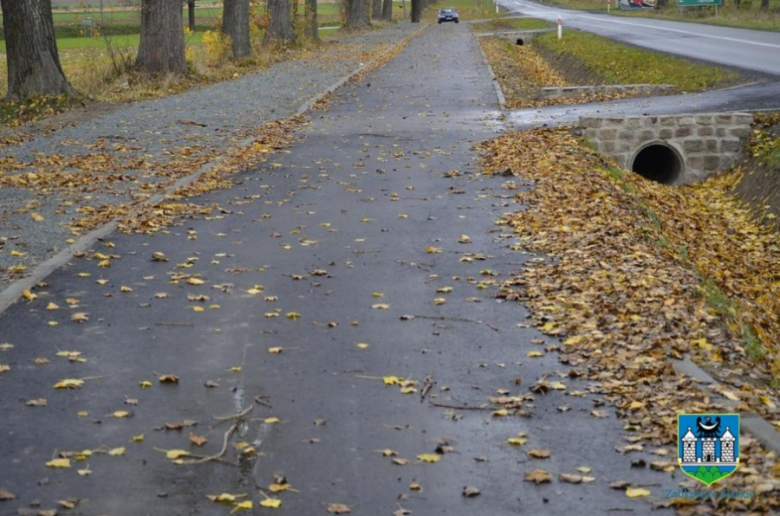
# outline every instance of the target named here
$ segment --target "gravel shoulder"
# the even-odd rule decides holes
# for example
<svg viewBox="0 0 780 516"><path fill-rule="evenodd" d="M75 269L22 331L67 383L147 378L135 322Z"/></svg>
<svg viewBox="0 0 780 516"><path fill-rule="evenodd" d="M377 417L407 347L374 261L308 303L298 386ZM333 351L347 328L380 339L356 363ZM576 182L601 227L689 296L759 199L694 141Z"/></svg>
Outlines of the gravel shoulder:
<svg viewBox="0 0 780 516"><path fill-rule="evenodd" d="M28 273L32 268L68 245L79 233L72 225L74 220L104 208L139 201L163 190L176 179L193 172L268 123L291 116L307 101L373 58L414 33L420 26L407 23L398 23L325 42L320 50L235 80L117 109L114 105L102 115L80 122L67 118L58 130L19 142L9 138L0 149L0 289ZM43 131L51 130L51 126L41 126Z"/></svg>

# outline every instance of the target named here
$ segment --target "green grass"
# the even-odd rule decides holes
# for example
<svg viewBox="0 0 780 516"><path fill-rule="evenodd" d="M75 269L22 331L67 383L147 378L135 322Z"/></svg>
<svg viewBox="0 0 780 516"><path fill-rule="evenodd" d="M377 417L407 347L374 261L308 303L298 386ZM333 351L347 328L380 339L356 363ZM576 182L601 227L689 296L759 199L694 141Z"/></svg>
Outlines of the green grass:
<svg viewBox="0 0 780 516"><path fill-rule="evenodd" d="M602 37L570 29L560 41L554 33L544 34L533 39L532 45L541 47L557 55L568 54L574 57L595 73L603 77L606 84L636 84L640 83L673 85L681 92L697 91L719 84L736 81L739 77L736 73L720 68L694 63L683 59L619 44Z"/></svg>
<svg viewBox="0 0 780 516"><path fill-rule="evenodd" d="M513 19L499 19L486 22L474 23L471 28L477 33L518 30L533 30L550 28L555 25L546 21L533 18L523 18Z"/></svg>
<svg viewBox="0 0 780 516"><path fill-rule="evenodd" d="M90 49L95 48L106 48L106 40L102 37L82 37L80 38L62 38L57 40L57 47L59 51ZM133 34L129 35L117 35L110 38L111 45L116 48L137 48L140 41L140 34ZM195 33L184 38L188 45L200 45L204 33ZM0 41L0 52L5 52L6 48L5 41Z"/></svg>

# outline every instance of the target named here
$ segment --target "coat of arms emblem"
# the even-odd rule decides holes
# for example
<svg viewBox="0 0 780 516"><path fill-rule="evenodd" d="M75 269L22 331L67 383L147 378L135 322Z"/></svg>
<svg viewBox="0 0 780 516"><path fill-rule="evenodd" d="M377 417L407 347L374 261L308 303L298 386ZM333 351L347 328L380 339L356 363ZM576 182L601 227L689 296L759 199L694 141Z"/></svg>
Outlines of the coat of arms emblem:
<svg viewBox="0 0 780 516"><path fill-rule="evenodd" d="M682 470L690 476L708 485L728 476L736 470L739 462L739 426L740 420L738 414L679 414L678 419L677 441L678 445L678 461Z"/></svg>

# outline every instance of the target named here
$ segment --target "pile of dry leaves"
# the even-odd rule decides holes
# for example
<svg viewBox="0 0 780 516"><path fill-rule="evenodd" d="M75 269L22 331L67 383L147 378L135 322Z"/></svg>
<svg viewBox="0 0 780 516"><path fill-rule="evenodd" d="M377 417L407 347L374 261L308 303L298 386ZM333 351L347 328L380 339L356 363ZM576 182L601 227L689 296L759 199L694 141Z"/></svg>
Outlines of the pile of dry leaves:
<svg viewBox="0 0 780 516"><path fill-rule="evenodd" d="M536 260L503 286L503 297L521 300L530 308L541 331L560 338L560 360L593 381L593 388L614 403L637 445L675 446L677 413L726 412L700 386L676 374L667 359L689 356L702 363L719 365L718 376L728 376L731 389L720 393L728 398L741 400L738 412L759 411L778 426L777 390L768 385L772 360L757 361L745 349L742 332L709 303L701 288L704 275L731 297L742 321L769 336L778 336L777 295L766 297L770 285L760 286L763 274L780 264L776 242L727 196L718 181L691 187L668 187L616 168L612 162L581 145L567 130L555 129L505 134L481 145L485 172L520 176L534 181L534 187L516 196L528 209L505 215L502 223L512 227L520 242L516 249L547 255L550 259ZM742 436L741 464L736 473L718 485L733 490L753 490L757 496L750 500L667 500L660 505L674 505L684 514L723 514L746 509L767 513L780 506L780 471L775 454L764 451L754 439Z"/></svg>

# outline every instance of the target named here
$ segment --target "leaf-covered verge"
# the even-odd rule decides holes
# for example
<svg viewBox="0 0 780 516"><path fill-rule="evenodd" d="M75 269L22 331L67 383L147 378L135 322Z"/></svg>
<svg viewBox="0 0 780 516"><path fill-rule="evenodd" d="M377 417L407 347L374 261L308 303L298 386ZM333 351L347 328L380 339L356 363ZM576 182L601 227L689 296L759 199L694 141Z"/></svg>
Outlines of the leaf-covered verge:
<svg viewBox="0 0 780 516"><path fill-rule="evenodd" d="M627 45L618 44L607 38L574 30L568 30L560 41L554 33L543 34L532 41L534 48L551 52L556 60L568 55L574 57L593 73L603 78L605 84L672 84L679 92L690 92L736 84L740 77L737 73L723 68L697 63L681 58L641 49Z"/></svg>
<svg viewBox="0 0 780 516"><path fill-rule="evenodd" d="M575 375L591 379L591 390L602 394L616 406L625 424L629 441L648 446L675 446L677 413L725 411L704 388L677 374L668 360L690 355L730 386L721 395L740 402L734 412L758 412L780 427L776 388L771 385L777 374L780 322L778 269L780 250L775 233L755 222L750 212L728 193L728 175L695 186L674 187L657 184L615 167L611 161L595 153L562 128L506 134L480 145L485 173L519 176L533 181L532 187L516 195L526 210L505 214L498 223L511 227L518 239L515 249L549 257L535 260L503 285L502 296L528 305L540 330L559 339L560 361ZM692 500L661 500L658 505L675 505L682 514L726 514L746 507L765 514L780 506L780 471L774 453L768 453L747 436L741 443L741 464L736 473L719 484L719 488L754 490L758 495L752 500ZM751 352L749 337L760 339L761 355ZM504 186L518 189L513 180Z"/></svg>
<svg viewBox="0 0 780 516"><path fill-rule="evenodd" d="M238 144L226 150L182 146L174 155L135 157L127 154L134 149L124 144L111 144L103 138L93 145L90 153L76 156L39 155L31 162L20 162L11 157L3 158L0 163L7 173L0 172L0 188L11 188L28 191L34 195L58 195L63 206L76 206L76 215L69 221L69 230L76 237L115 219L119 219L119 229L126 232L153 233L192 217L218 215L224 209L214 204L204 205L188 200L213 190L232 186L231 175L257 167L272 155L288 146L294 139L294 131L307 120L301 116L267 123L247 136L252 141L247 145ZM143 203L151 196L167 192L176 182L196 172L199 168L214 160L214 165L190 184L177 189L157 203ZM0 279L15 280L28 274L27 266L22 262L12 267L0 267ZM36 212L37 203L33 202L23 209L38 223L44 218ZM86 199L104 199L101 204ZM26 253L20 253L21 261Z"/></svg>

